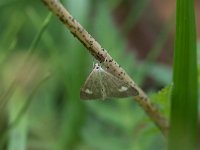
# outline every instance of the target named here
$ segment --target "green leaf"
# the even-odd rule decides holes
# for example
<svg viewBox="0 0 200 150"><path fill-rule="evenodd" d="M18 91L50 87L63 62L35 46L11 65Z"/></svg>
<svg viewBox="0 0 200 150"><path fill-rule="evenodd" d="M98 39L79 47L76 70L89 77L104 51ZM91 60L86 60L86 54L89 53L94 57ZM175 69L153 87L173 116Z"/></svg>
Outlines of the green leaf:
<svg viewBox="0 0 200 150"><path fill-rule="evenodd" d="M155 101L154 102L161 112L163 114L168 118L169 118L170 108L170 98L171 94L172 84L171 84L167 86L158 92L154 94L151 95L151 99Z"/></svg>
<svg viewBox="0 0 200 150"><path fill-rule="evenodd" d="M172 150L182 149L183 150L198 150L198 133L199 135L198 128L198 93L197 70L197 63L195 25L194 4L194 0L177 0L177 8L176 13L177 11L176 22L176 35L174 56L173 79L173 83L174 83L172 91L171 104L171 116L170 120L171 124L169 136L169 149Z"/></svg>

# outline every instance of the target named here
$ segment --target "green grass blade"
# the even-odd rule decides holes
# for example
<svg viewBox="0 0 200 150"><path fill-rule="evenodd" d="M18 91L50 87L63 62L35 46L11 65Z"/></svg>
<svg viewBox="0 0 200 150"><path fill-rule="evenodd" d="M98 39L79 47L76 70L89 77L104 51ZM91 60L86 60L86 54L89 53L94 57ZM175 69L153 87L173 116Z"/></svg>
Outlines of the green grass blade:
<svg viewBox="0 0 200 150"><path fill-rule="evenodd" d="M194 4L194 0L177 0L176 21L176 36L174 57L173 80L174 85L173 86L171 101L171 127L169 137L169 150L177 150L179 149L184 150L198 150L198 128L197 124L198 120L197 121L198 107L198 98L197 65L196 42L195 25Z"/></svg>

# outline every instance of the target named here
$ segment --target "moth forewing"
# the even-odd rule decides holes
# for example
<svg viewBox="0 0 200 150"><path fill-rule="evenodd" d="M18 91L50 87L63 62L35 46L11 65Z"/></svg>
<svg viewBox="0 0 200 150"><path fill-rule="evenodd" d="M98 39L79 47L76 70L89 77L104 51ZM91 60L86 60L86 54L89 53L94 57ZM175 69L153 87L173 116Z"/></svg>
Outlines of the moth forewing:
<svg viewBox="0 0 200 150"><path fill-rule="evenodd" d="M99 77L98 72L96 69L93 69L93 70L88 77L83 86L81 89L80 94L80 98L83 99L101 99L102 95L101 94L101 87L98 77Z"/></svg>
<svg viewBox="0 0 200 150"><path fill-rule="evenodd" d="M103 75L102 73L102 80L107 82L103 82L103 86L105 87L106 96L110 98L122 98L132 96L136 96L138 94L137 90L133 88L122 80L107 72L106 71Z"/></svg>

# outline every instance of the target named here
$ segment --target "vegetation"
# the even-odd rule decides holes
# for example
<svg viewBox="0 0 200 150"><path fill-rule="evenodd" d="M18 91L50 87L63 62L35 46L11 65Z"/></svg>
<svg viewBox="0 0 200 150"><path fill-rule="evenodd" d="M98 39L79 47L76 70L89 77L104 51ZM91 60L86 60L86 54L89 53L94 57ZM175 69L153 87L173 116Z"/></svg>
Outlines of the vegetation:
<svg viewBox="0 0 200 150"><path fill-rule="evenodd" d="M194 1L182 0L177 0L176 35L175 47L173 75L173 81L174 85L173 86L171 102L172 102L171 113L171 127L169 139L170 145L170 149L174 150L178 149L189 150L197 150L198 148L198 88L197 70L197 66L196 37L195 24L194 5Z"/></svg>
<svg viewBox="0 0 200 150"><path fill-rule="evenodd" d="M167 148L167 141L160 131L133 99L129 98L101 101L84 101L80 100L79 95L80 89L91 70L95 61L88 53L85 48L67 29L56 17L51 14L44 4L40 1L12 0L0 1L0 84L0 149L5 150L100 150L142 150L157 149L161 150ZM164 116L169 119L170 113L170 99L172 90L172 110L171 117L174 128L170 133L169 140L172 145L171 149L173 149L175 134L183 135L184 132L176 133L177 129L173 122L176 122L176 117L184 117L176 115L188 109L188 118L182 122L189 121L190 117L194 119L190 127L196 127L187 133L197 133L196 125L197 113L197 92L195 38L194 21L189 28L187 23L182 30L181 34L177 34L176 38L176 42L173 73L173 82L178 85L180 91L185 90L185 94L190 97L189 93L194 93L193 102L188 99L177 98L177 92L172 83L172 68L171 63L159 62L158 60L167 41L174 24L173 15L169 20L160 30L156 35L156 40L152 42L152 47L142 60L138 56L145 51L134 46L127 48L127 33L131 32L132 27L144 19L143 16L145 10L150 3L145 0L140 0L130 3L131 10L128 14L121 26L114 19L120 19L120 15L116 17L117 12L123 9L116 9L125 2L121 0L98 1L86 0L82 1L74 0L63 0L63 3L69 11L109 52L134 80L138 84L142 87L159 109ZM182 70L177 69L182 61L186 60L188 55L187 68L181 67ZM192 3L188 9L192 18L194 19ZM152 41L150 35L146 41L138 41L138 43L147 44L144 42ZM185 88L181 81L186 80L188 84ZM145 29L152 24L147 24L141 29ZM183 36L187 37L183 41L178 39ZM180 11L177 15L181 15L185 11ZM177 22L177 27L180 27L181 22ZM177 21L181 21L181 17L177 17ZM197 142L196 134L193 142ZM178 55L183 52L185 57ZM138 38L142 33L137 33ZM200 75L200 64L198 66ZM177 10L182 9L178 6Z"/></svg>

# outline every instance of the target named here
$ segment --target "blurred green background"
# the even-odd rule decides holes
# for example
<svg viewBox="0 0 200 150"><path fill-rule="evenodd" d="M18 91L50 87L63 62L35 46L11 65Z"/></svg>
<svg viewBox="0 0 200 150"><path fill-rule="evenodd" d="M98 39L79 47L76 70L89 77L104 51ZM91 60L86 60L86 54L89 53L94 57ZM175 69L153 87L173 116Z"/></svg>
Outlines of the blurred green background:
<svg viewBox="0 0 200 150"><path fill-rule="evenodd" d="M102 101L81 101L79 97L80 89L93 67L94 60L79 41L72 36L68 30L54 15L50 16L47 7L40 1L12 0L1 0L0 5L0 123L0 149L5 150L145 150L166 149L166 140L154 124L132 98ZM134 80L139 85L144 89L156 104L156 105L168 119L169 113L169 98L172 70L173 45L175 22L175 2L166 2L164 4L154 0L150 2L146 0L137 0L133 1L125 0L63 0L63 4L69 11L113 57L128 73ZM42 26L46 18L46 27ZM200 46L197 47L199 52Z"/></svg>

